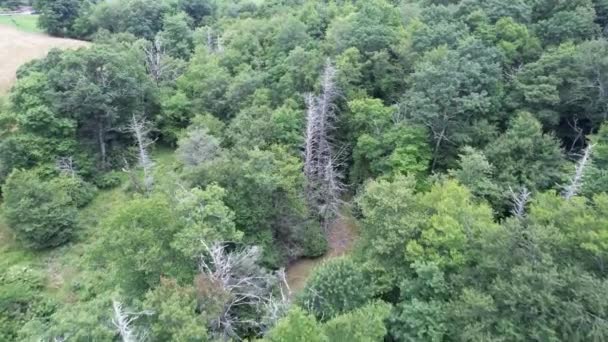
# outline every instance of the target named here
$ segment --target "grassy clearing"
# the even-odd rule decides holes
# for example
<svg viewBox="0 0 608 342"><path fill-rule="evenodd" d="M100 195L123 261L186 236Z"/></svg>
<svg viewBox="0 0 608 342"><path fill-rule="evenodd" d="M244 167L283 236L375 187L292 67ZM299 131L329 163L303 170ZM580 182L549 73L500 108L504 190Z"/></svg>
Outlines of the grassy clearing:
<svg viewBox="0 0 608 342"><path fill-rule="evenodd" d="M112 189L99 191L93 201L79 212L79 220L81 228L75 241L69 244L47 251L36 252L25 249L19 242L15 240L12 233L3 221L2 214L0 209L0 273L14 266L34 269L44 273L46 280L46 285L43 291L45 296L63 303L70 303L75 301L77 296L75 290L79 284L83 283L85 278L99 276L87 270L87 252L95 242L101 233L100 224L110 213L132 198L133 194L128 189L128 178L125 173L122 184ZM172 149L158 148L152 155L155 165L155 175L157 187L167 187L169 183L173 181L172 173L175 159Z"/></svg>
<svg viewBox="0 0 608 342"><path fill-rule="evenodd" d="M37 33L41 33L43 31L37 26L38 20L38 15L12 15L10 16L0 16L0 25L4 25L16 27L20 30L27 32Z"/></svg>

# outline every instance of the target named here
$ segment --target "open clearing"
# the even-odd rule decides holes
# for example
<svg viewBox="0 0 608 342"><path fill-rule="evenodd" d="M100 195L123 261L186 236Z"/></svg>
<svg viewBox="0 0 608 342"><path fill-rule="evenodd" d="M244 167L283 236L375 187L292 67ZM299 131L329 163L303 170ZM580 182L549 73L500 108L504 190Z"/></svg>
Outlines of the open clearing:
<svg viewBox="0 0 608 342"><path fill-rule="evenodd" d="M87 46L87 42L69 39L50 37L46 35L37 33L25 32L13 27L0 24L0 94L6 93L15 81L17 68L22 65L34 59L44 57L51 49L56 48L66 49Z"/></svg>
<svg viewBox="0 0 608 342"><path fill-rule="evenodd" d="M0 25L7 26L12 26L22 31L42 33L42 31L37 25L38 19L38 15L20 14L13 15L0 15Z"/></svg>

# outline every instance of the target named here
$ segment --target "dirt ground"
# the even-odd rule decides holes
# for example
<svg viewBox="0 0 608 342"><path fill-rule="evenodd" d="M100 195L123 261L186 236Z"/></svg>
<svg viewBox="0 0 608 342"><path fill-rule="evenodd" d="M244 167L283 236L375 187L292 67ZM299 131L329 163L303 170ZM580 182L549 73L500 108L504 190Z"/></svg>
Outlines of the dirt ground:
<svg viewBox="0 0 608 342"><path fill-rule="evenodd" d="M336 218L331 226L328 235L328 251L323 257L315 259L303 259L293 262L286 270L287 282L293 295L297 293L304 288L306 281L313 270L316 266L330 259L338 257L343 255L350 251L354 244L356 237L356 224L354 218L347 216Z"/></svg>
<svg viewBox="0 0 608 342"><path fill-rule="evenodd" d="M0 25L0 95L6 93L14 83L18 67L27 62L33 59L44 57L52 48L75 48L85 46L89 43L76 40L51 37L41 34L24 32L9 26Z"/></svg>

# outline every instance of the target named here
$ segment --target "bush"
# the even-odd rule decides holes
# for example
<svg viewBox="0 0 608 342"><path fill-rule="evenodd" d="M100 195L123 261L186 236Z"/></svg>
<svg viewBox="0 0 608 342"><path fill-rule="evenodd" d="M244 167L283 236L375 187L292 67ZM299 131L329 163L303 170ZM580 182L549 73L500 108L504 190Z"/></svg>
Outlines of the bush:
<svg viewBox="0 0 608 342"><path fill-rule="evenodd" d="M4 188L5 201L3 205L7 222L19 240L29 247L35 249L41 249L58 246L70 240L76 228L76 220L77 210L72 198L59 182L41 180L34 171L14 170L8 178Z"/></svg>
<svg viewBox="0 0 608 342"><path fill-rule="evenodd" d="M121 172L115 171L111 171L98 176L92 181L96 186L101 189L110 189L119 186L122 182Z"/></svg>
<svg viewBox="0 0 608 342"><path fill-rule="evenodd" d="M17 265L4 270L0 276L0 328L0 341L15 341L19 331L23 325L34 317L41 317L46 318L51 314L54 308L50 301L45 301L42 295L42 291L44 287L44 274L27 266Z"/></svg>
<svg viewBox="0 0 608 342"><path fill-rule="evenodd" d="M327 252L328 246L328 242L319 225L317 224L311 224L306 227L303 236L303 240L304 256L313 258L322 256Z"/></svg>
<svg viewBox="0 0 608 342"><path fill-rule="evenodd" d="M371 297L372 291L368 281L365 279L360 265L347 258L340 258L328 262L317 268L308 281L307 285L299 299L302 306L306 308L319 319L327 320L365 305Z"/></svg>
<svg viewBox="0 0 608 342"><path fill-rule="evenodd" d="M96 195L97 189L95 186L85 181L79 177L74 177L62 176L52 180L56 185L64 190L70 196L72 200L74 205L79 208L83 207L90 203Z"/></svg>

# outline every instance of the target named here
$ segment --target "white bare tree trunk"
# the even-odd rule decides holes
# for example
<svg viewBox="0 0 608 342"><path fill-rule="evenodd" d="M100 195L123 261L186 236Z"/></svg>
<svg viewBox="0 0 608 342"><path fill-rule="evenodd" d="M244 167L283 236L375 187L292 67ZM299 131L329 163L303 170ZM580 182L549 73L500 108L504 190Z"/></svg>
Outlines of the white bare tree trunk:
<svg viewBox="0 0 608 342"><path fill-rule="evenodd" d="M149 137L150 131L150 124L143 118L137 118L134 114L128 128L135 139L137 144L139 165L142 169L144 174L143 183L144 187L147 192L151 192L154 182L152 169L154 165L149 154L148 147L154 143Z"/></svg>
<svg viewBox="0 0 608 342"><path fill-rule="evenodd" d="M568 200L577 195L582 187L584 175L585 171L591 160L591 155L594 145L589 145L584 151L583 156L579 160L576 165L574 174L570 180L570 184L565 188L564 195L564 199Z"/></svg>
<svg viewBox="0 0 608 342"><path fill-rule="evenodd" d="M212 329L224 340L238 339L236 332L238 327L267 325L272 324L282 317L289 305L289 296L285 294L281 287L281 299L275 299L272 294L273 290L281 281L285 281L284 271L276 274L268 273L261 267L257 265L261 255L261 250L256 247L249 247L239 251L227 252L225 244L217 242L210 246L201 241L207 252L207 256L202 256L200 261L199 268L201 274L209 283L219 287L227 295L222 310L216 319L212 320ZM266 318L259 322L240 319L234 310L242 306L247 306L261 313Z"/></svg>
<svg viewBox="0 0 608 342"><path fill-rule="evenodd" d="M531 193L526 187L522 187L520 191L516 193L511 188L510 191L511 199L513 206L511 213L516 217L520 219L525 218L526 214L526 206L530 199Z"/></svg>
<svg viewBox="0 0 608 342"><path fill-rule="evenodd" d="M321 81L321 93L317 96L309 94L305 97L307 109L306 113L307 121L305 144L304 172L308 182L307 196L312 206L317 210L325 226L332 216L338 214L343 186L339 172L331 136L336 118L336 108L334 102L338 96L338 92L335 81L336 70L332 63L328 60L325 66Z"/></svg>
<svg viewBox="0 0 608 342"><path fill-rule="evenodd" d="M113 304L114 316L112 322L116 328L123 342L137 342L138 339L131 326L134 318L128 316L128 314L124 312L122 303L116 300L112 300Z"/></svg>

